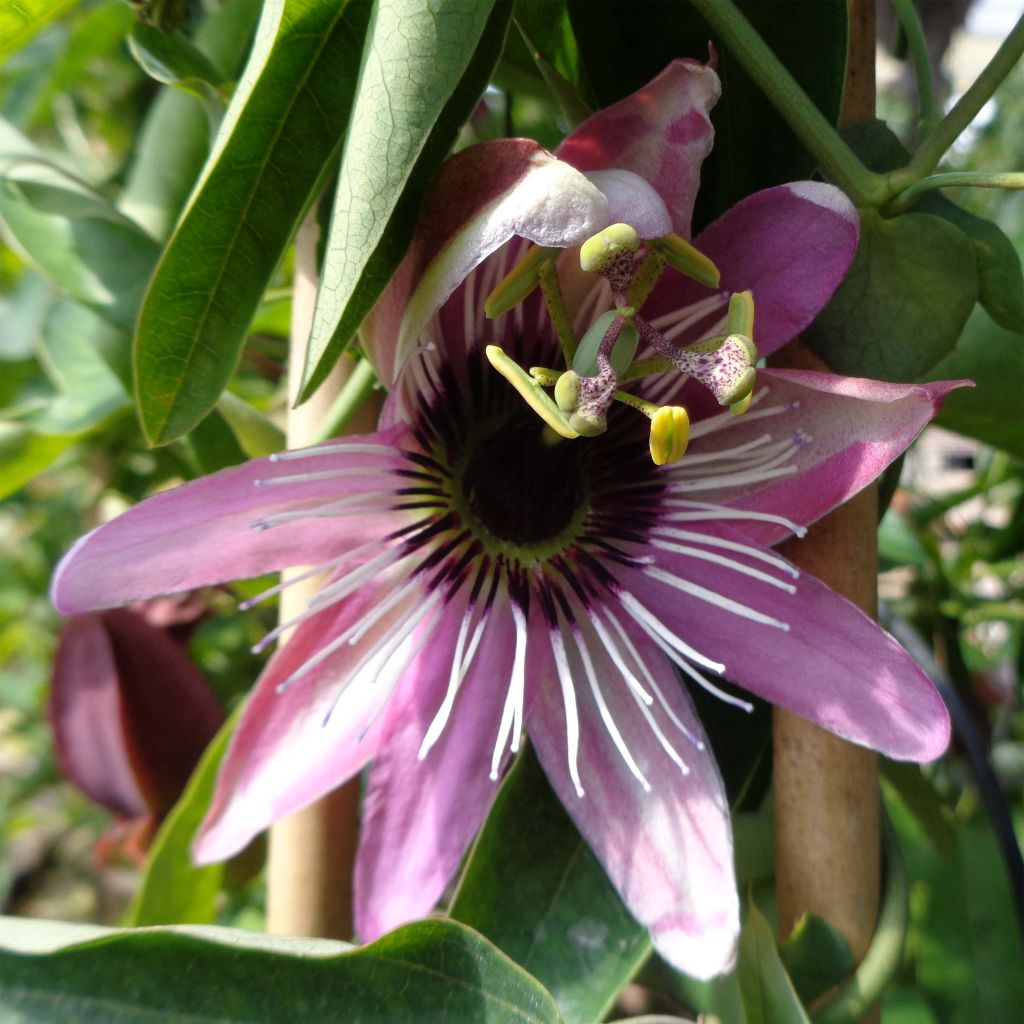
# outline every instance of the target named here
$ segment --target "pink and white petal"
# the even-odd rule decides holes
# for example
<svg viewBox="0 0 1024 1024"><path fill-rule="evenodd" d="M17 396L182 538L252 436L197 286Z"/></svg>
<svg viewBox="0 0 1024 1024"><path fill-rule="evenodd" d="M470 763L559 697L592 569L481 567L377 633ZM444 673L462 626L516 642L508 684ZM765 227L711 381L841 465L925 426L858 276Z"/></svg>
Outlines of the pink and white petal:
<svg viewBox="0 0 1024 1024"><path fill-rule="evenodd" d="M608 203L604 196L586 177L530 140L508 139L478 144L456 154L443 165L429 190L410 250L361 329L363 345L380 378L390 387L434 312L477 265L515 235L542 246L566 247L577 244L608 224Z"/></svg>
<svg viewBox="0 0 1024 1024"><path fill-rule="evenodd" d="M649 928L656 949L670 964L694 977L709 978L726 971L734 964L739 927L739 909L733 868L731 828L724 788L710 750L700 751L674 727L660 703L653 708L662 731L690 771L685 776L659 742L606 649L592 635L588 648L604 699L623 742L651 787L648 793L629 769L601 717L578 656L569 658L579 718L578 772L585 795L578 796L570 771L563 697L554 662L547 667L526 725L549 781L636 919ZM630 626L631 639L674 715L694 737L703 741L704 734L691 703L662 652Z"/></svg>
<svg viewBox="0 0 1024 1024"><path fill-rule="evenodd" d="M708 114L722 93L719 79L712 67L690 59L677 59L641 90L586 119L556 150L558 157L582 171L600 171L616 168L634 172L650 182L668 208L674 232L688 238L701 164L711 150L714 132Z"/></svg>
<svg viewBox="0 0 1024 1024"><path fill-rule="evenodd" d="M681 639L704 656L725 665L725 678L773 703L789 709L848 740L899 760L932 761L945 751L950 737L949 715L935 686L897 642L859 609L809 574L781 577L796 588L792 595L761 581L699 558L658 550L656 565L623 574L619 582ZM777 622L752 620L721 604L724 599ZM721 530L715 533L742 543L743 535ZM693 586L717 596L717 603L692 591Z"/></svg>
<svg viewBox="0 0 1024 1024"><path fill-rule="evenodd" d="M55 656L49 708L49 716L55 739L55 747L62 774L94 801L118 814L135 817L149 813L149 806L138 785L123 730L123 707L112 641L99 614L86 614L71 619L62 629Z"/></svg>
<svg viewBox="0 0 1024 1024"><path fill-rule="evenodd" d="M415 648L431 625L429 611L414 634L406 636L410 610L429 608L416 590L378 619L355 644L344 640L344 635L385 601L405 580L394 570L367 580L355 594L304 621L272 659L249 698L222 765L210 809L198 835L193 853L200 864L229 858L273 822L312 803L356 774L377 752L385 706L397 681L391 678L410 651L400 646L387 661L385 656L400 639ZM277 687L317 656L323 658L281 691ZM323 653L333 642L338 645L324 657ZM377 649L378 656L366 660Z"/></svg>
<svg viewBox="0 0 1024 1024"><path fill-rule="evenodd" d="M586 176L606 197L608 204L608 218L610 223L626 223L633 227L642 239L655 239L672 232L673 226L669 212L657 191L644 179L633 172L620 169L587 172Z"/></svg>
<svg viewBox="0 0 1024 1024"><path fill-rule="evenodd" d="M506 691L499 677L513 662L516 635L506 610L492 609L478 649L456 697L447 724L423 760L418 759L420 747L443 702L448 686L464 609L456 605L447 611L445 619L389 708L364 804L355 876L356 933L362 941L370 941L398 925L429 914L437 904L487 814L498 784L489 777L492 752L498 735Z"/></svg>
<svg viewBox="0 0 1024 1024"><path fill-rule="evenodd" d="M694 426L691 445L684 459L664 475L672 481L673 497L697 500L776 515L803 527L813 522L866 486L906 449L940 409L944 395L957 388L972 385L967 380L924 384L896 384L800 370L765 370L758 373L757 402L749 412L734 418L728 411ZM724 457L700 466L692 456L720 454L767 436L773 441L792 443L791 452L774 479L730 484L729 464ZM731 523L758 543L773 544L791 534L789 527L772 522L751 520ZM717 476L700 476L713 466L722 470Z"/></svg>
<svg viewBox="0 0 1024 1024"><path fill-rule="evenodd" d="M265 527L273 516L307 510L359 494L390 493L401 485L393 470L404 463L399 445L406 435L404 428L347 439L332 445L324 454L279 461L268 458L250 461L150 497L79 540L57 567L51 590L52 603L65 614L125 604L160 595L263 574L294 565L318 564L387 531L388 520L405 521L377 506L360 516L302 518Z"/></svg>

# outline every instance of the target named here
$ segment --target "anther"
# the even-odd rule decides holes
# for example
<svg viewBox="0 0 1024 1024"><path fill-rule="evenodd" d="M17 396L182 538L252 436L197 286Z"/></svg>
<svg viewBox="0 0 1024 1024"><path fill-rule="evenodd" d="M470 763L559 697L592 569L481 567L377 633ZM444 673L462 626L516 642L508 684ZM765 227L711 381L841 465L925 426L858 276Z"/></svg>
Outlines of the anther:
<svg viewBox="0 0 1024 1024"><path fill-rule="evenodd" d="M685 409L678 406L666 406L658 409L651 419L649 446L652 461L658 466L674 463L681 459L687 448L689 436L689 418Z"/></svg>
<svg viewBox="0 0 1024 1024"><path fill-rule="evenodd" d="M668 264L685 275L711 288L718 288L720 281L720 272L713 262L686 240L675 234L670 234L648 243L652 249L660 253Z"/></svg>
<svg viewBox="0 0 1024 1024"><path fill-rule="evenodd" d="M516 390L547 425L563 438L573 439L582 433L574 428L561 410L543 390L541 385L504 352L498 345L488 345L484 351L492 366L513 385Z"/></svg>
<svg viewBox="0 0 1024 1024"><path fill-rule="evenodd" d="M560 251L556 248L551 248L532 245L495 287L484 301L484 312L486 317L493 319L513 308L527 298L540 282L540 269L541 265L556 258Z"/></svg>

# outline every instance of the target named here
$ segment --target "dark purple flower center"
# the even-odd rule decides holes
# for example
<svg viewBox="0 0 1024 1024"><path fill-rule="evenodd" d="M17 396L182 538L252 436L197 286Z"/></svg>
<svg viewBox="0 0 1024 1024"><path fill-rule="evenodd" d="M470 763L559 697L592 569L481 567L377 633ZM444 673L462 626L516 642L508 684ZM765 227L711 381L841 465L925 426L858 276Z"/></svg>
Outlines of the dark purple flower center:
<svg viewBox="0 0 1024 1024"><path fill-rule="evenodd" d="M611 416L607 433L586 442L545 437L545 426L524 404L511 385L487 367L478 348L460 371L442 362L437 379L430 382L433 395L422 407L416 425L422 468L412 472L417 484L407 489L408 501L403 507L424 512L420 528L405 542L412 547L428 544L437 548L428 568L440 567L439 579L461 580L468 558L482 557L481 567L504 564L512 574L542 572L550 565L562 581L597 571L595 559L633 561L625 548L643 541L658 512L664 483L649 458L645 422L624 409Z"/></svg>
<svg viewBox="0 0 1024 1024"><path fill-rule="evenodd" d="M516 544L542 543L558 536L568 529L585 501L587 495L586 476L588 446L546 439L544 426L537 417L525 410L515 412L481 441L470 456L462 475L461 485L466 505L484 528L497 539Z"/></svg>

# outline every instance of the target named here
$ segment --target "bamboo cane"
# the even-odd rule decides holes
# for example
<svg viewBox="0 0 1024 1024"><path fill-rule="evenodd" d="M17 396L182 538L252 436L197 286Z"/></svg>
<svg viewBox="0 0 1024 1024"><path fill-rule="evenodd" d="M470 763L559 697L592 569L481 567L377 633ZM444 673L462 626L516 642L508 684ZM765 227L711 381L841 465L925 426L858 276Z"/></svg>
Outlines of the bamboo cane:
<svg viewBox="0 0 1024 1024"><path fill-rule="evenodd" d="M861 959L872 937L878 912L880 868L879 801L877 759L873 753L848 743L783 709L774 709L774 795L779 936L787 937L802 913L812 912L828 920L845 936L856 959ZM874 617L876 613L876 571L877 493L872 486L815 525L803 541L790 541L782 549L798 566L822 579ZM874 0L850 0L850 37L849 60L842 115L845 122L874 116ZM822 370L824 365L796 341L774 364Z"/></svg>
<svg viewBox="0 0 1024 1024"><path fill-rule="evenodd" d="M349 939L352 935L352 876L358 837L359 779L354 779L310 806L276 823L270 830L267 875L267 931L274 934L314 936ZM319 228L312 212L297 233L292 316L290 332L289 395L294 402L304 361L305 348L312 320L318 281L316 253ZM345 355L309 402L289 410L286 431L288 448L298 448L314 440L324 417L352 370L353 360ZM281 594L279 620L286 621L304 609L307 598L322 585L323 578L316 577L293 585ZM351 433L374 429L376 409L362 409L348 429Z"/></svg>

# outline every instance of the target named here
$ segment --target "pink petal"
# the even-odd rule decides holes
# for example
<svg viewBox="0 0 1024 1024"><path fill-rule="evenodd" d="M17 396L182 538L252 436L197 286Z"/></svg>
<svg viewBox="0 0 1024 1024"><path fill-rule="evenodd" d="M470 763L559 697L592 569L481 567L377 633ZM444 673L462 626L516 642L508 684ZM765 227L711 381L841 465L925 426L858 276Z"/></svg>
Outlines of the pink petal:
<svg viewBox="0 0 1024 1024"><path fill-rule="evenodd" d="M675 232L688 238L701 163L710 152L714 135L708 113L721 94L719 79L712 68L696 61L681 59L674 61L644 88L587 119L558 147L557 156L583 171L600 171L616 168L632 171L647 180L664 200Z"/></svg>
<svg viewBox="0 0 1024 1024"><path fill-rule="evenodd" d="M355 493L395 489L393 471L402 453L361 453L359 445L396 446L405 432L395 431L346 439L328 454L277 462L266 459L253 460L151 497L78 541L56 569L51 594L54 605L65 614L134 602L160 594L189 590L223 581L256 576L290 566L319 563L384 532L379 510L359 517L303 519L260 530L259 522L274 514L311 508ZM355 471L355 476L264 485L265 480L332 470Z"/></svg>
<svg viewBox="0 0 1024 1024"><path fill-rule="evenodd" d="M441 168L427 196L410 251L361 329L362 342L381 379L390 386L431 316L472 269L511 238L519 236L540 245L563 247L577 244L608 224L608 204L603 194L582 175L528 139L505 139L471 146L449 159Z"/></svg>
<svg viewBox="0 0 1024 1024"><path fill-rule="evenodd" d="M911 444L940 408L945 393L971 383L962 381L915 385L893 384L807 371L759 370L758 381L768 391L748 414L735 418L723 417L728 429L693 439L688 456L743 445L769 432L775 440L796 439L796 449L788 462L796 466L796 473L755 484L702 490L693 494L696 499L782 516L800 525L810 524L870 483ZM761 543L775 543L791 532L776 524L749 521L738 524L745 534ZM779 408L779 413L763 419L753 415L755 411Z"/></svg>
<svg viewBox="0 0 1024 1024"><path fill-rule="evenodd" d="M760 191L740 201L698 235L693 244L716 264L721 273L720 294L751 290L755 300L754 339L762 356L771 354L805 328L825 306L847 271L857 247L859 222L855 208L842 192L829 185L812 182L796 182ZM669 270L643 311L650 320L674 310L683 311L714 294L713 290ZM673 340L682 347L713 332L715 324L700 320Z"/></svg>
<svg viewBox="0 0 1024 1024"><path fill-rule="evenodd" d="M355 644L346 642L280 693L276 687L387 598L401 581L394 570L366 582L355 594L304 621L271 661L251 695L225 756L211 807L194 847L195 859L204 863L229 858L272 822L313 802L357 773L376 753L383 717L378 715L391 693L389 673L401 666L399 651L378 680L379 663L360 664L375 647L392 639L410 604L423 599L415 594L386 614Z"/></svg>
<svg viewBox="0 0 1024 1024"><path fill-rule="evenodd" d="M121 694L111 638L100 615L83 615L70 620L62 630L55 657L49 712L61 772L94 801L121 815L137 817L148 813L149 808L136 780L123 731Z"/></svg>
<svg viewBox="0 0 1024 1024"><path fill-rule="evenodd" d="M572 670L580 723L579 774L586 795L578 797L569 773L563 700L554 665L545 666L539 693L528 719L528 730L549 780L635 918L650 929L655 948L670 964L697 978L709 978L728 970L734 963L739 926L738 901L733 870L731 828L724 789L710 750L700 751L674 728L663 709L655 708L661 728L690 771L684 776L654 735L608 653L592 633L589 647L603 695L624 742L652 787L647 793L626 765L604 725L577 658ZM693 735L703 741L703 732L691 703L661 652L630 629L634 643L673 712Z"/></svg>
<svg viewBox="0 0 1024 1024"><path fill-rule="evenodd" d="M934 685L898 643L860 610L813 577L802 573L795 581L796 592L790 595L771 585L697 558L658 550L656 565L641 572L622 573L619 581L678 636L703 655L725 665L724 677L773 703L784 706L844 738L900 760L929 761L941 756L949 743L950 725L947 711ZM663 572L784 623L789 629L751 620L666 582ZM721 529L715 533L742 542L744 536Z"/></svg>
<svg viewBox="0 0 1024 1024"><path fill-rule="evenodd" d="M497 784L489 778L490 760L498 733L506 692L501 677L512 663L516 638L507 612L492 614L476 655L458 693L447 726L422 762L417 757L420 745L443 700L448 684L463 610L457 607L446 614L446 622L433 636L423 658L388 709L379 752L373 766L363 811L361 838L355 873L356 932L366 942L401 924L429 914L437 904L490 808Z"/></svg>

